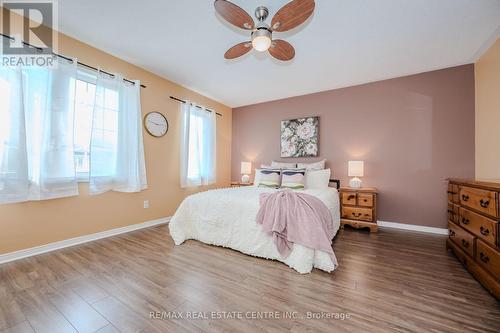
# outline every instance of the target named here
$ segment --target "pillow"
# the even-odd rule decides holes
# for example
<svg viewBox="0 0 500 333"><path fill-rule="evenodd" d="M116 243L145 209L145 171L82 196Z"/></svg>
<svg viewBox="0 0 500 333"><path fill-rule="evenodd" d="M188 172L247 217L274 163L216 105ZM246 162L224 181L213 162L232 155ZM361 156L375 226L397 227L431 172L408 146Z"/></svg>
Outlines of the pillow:
<svg viewBox="0 0 500 333"><path fill-rule="evenodd" d="M321 161L312 163L299 163L297 164L297 168L309 170L321 170L325 169L326 158Z"/></svg>
<svg viewBox="0 0 500 333"><path fill-rule="evenodd" d="M280 180L281 170L279 169L260 169L259 172L258 182L255 183L257 183L259 187L275 188L279 188L280 184Z"/></svg>
<svg viewBox="0 0 500 333"><path fill-rule="evenodd" d="M292 169L288 170L286 169L282 171L281 189L282 188L288 188L296 190L300 190L304 189L305 185L305 178L306 170L304 169Z"/></svg>
<svg viewBox="0 0 500 333"><path fill-rule="evenodd" d="M305 181L305 189L327 189L329 185L329 182L331 174L331 170L329 169L325 169L321 170L314 170L308 171L306 172Z"/></svg>
<svg viewBox="0 0 500 333"><path fill-rule="evenodd" d="M288 169L292 169L297 167L297 164L295 163L290 163L282 162L272 161L271 163L271 167L274 168Z"/></svg>
<svg viewBox="0 0 500 333"><path fill-rule="evenodd" d="M261 167L260 169L256 168L255 170L255 174L253 184L253 186L257 187L259 185L260 179L261 173L260 175Z"/></svg>

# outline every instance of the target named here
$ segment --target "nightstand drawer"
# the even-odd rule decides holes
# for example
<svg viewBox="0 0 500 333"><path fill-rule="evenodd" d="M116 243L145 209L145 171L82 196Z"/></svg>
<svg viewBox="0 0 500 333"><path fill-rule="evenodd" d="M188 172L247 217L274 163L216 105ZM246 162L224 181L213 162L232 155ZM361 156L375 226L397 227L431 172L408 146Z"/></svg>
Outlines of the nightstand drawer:
<svg viewBox="0 0 500 333"><path fill-rule="evenodd" d="M353 207L349 207L343 206L342 209L342 217L347 219L351 219L365 221L369 221L369 222L373 221L373 210L370 208Z"/></svg>
<svg viewBox="0 0 500 333"><path fill-rule="evenodd" d="M342 204L345 205L356 205L356 197L357 197L355 192L343 192L342 195Z"/></svg>
<svg viewBox="0 0 500 333"><path fill-rule="evenodd" d="M496 251L484 242L478 239L477 242L476 259L480 264L482 266L491 273L498 279L500 280L500 252Z"/></svg>
<svg viewBox="0 0 500 333"><path fill-rule="evenodd" d="M374 196L373 194L363 193L358 193L358 199L357 201L359 206L368 207L373 207L374 205Z"/></svg>
<svg viewBox="0 0 500 333"><path fill-rule="evenodd" d="M474 241L475 237L462 228L454 224L449 222L448 224L449 234L449 238L456 244L464 251L472 257L474 256Z"/></svg>

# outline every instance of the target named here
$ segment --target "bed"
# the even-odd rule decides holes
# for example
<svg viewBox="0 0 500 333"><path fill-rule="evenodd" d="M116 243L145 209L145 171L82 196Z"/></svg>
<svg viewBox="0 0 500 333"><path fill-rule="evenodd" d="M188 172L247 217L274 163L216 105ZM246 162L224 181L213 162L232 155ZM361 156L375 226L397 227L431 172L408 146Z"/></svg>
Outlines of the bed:
<svg viewBox="0 0 500 333"><path fill-rule="evenodd" d="M259 194L278 190L251 186L249 187L229 188L212 190L191 195L182 202L169 224L170 233L176 245L182 244L185 240L192 239L209 244L230 248L252 256L280 261L302 274L309 273L314 267L330 273L338 266L336 258L325 252L311 249L294 243L292 253L286 258L281 257L271 236L262 231L262 226L256 223L256 216L259 209ZM328 208L332 215L334 234L338 231L340 224L339 197L337 189L328 186L328 188L303 190L302 192L319 198Z"/></svg>

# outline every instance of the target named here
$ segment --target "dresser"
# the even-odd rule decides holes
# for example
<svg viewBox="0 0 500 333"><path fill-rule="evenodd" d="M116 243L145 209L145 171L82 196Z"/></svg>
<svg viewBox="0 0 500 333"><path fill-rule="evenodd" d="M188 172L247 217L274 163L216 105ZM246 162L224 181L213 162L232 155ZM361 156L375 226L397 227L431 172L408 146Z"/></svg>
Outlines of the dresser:
<svg viewBox="0 0 500 333"><path fill-rule="evenodd" d="M470 273L491 293L500 300L500 238L499 234L500 212L499 207L500 183L484 182L472 180L449 179L448 188L448 221L449 237L446 242L447 249L451 250Z"/></svg>
<svg viewBox="0 0 500 333"><path fill-rule="evenodd" d="M376 188L357 188L343 187L339 189L340 195L341 227L348 225L355 228L369 228L371 232L377 232L378 227L377 224L377 197L378 193Z"/></svg>

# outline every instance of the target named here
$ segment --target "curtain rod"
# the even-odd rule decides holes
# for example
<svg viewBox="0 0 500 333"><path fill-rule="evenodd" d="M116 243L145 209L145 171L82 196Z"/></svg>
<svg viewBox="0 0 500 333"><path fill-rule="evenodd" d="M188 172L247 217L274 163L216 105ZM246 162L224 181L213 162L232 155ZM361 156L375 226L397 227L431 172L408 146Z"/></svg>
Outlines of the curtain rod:
<svg viewBox="0 0 500 333"><path fill-rule="evenodd" d="M184 104L186 103L186 101L175 97L174 96L170 96L170 98ZM210 112L215 112L216 115L221 116L223 115L219 113L209 109L205 109ZM196 105L196 107L201 109L203 107Z"/></svg>
<svg viewBox="0 0 500 333"><path fill-rule="evenodd" d="M113 73L105 72L107 71L100 70L97 68L81 62L77 60L77 64L92 70L103 73L112 77L116 77ZM22 44L35 49L41 52L43 49L40 47L35 46L24 41L21 41ZM73 59L69 57L59 54L52 52L51 52L53 55L64 59L69 61L73 61ZM10 40L15 41L15 38L5 34L1 33L0 34L2 36ZM123 80L130 83L135 84L135 82L125 78L123 78ZM142 84L140 85L142 88L146 88L146 86Z"/></svg>

